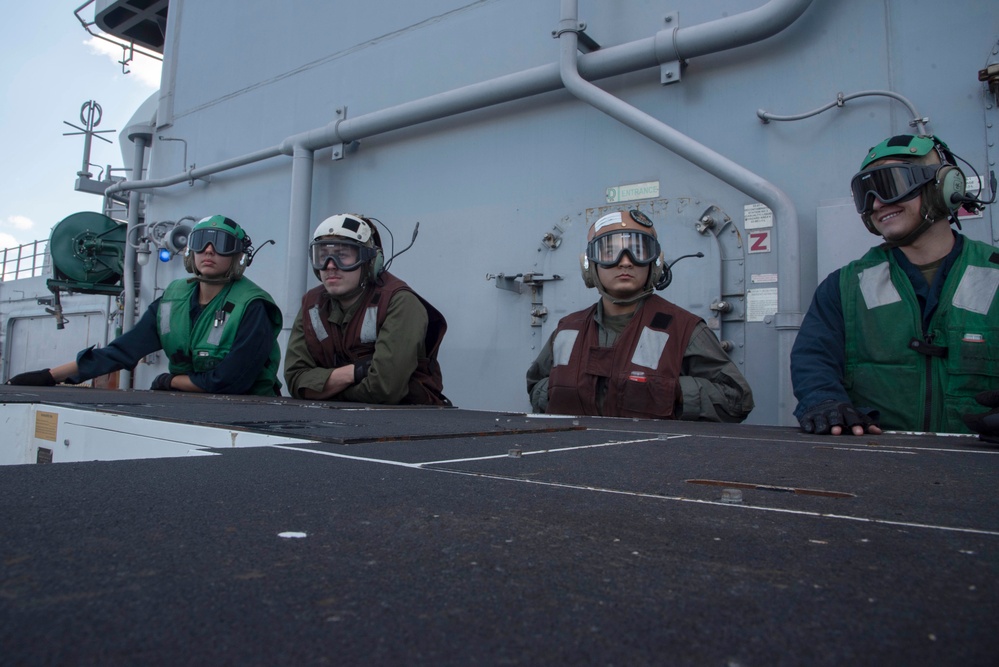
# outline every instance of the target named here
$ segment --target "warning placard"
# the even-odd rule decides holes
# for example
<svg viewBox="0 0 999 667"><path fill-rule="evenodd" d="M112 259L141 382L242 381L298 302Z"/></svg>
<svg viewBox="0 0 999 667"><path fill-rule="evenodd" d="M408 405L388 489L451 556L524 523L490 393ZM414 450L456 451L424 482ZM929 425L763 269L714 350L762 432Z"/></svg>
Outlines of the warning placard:
<svg viewBox="0 0 999 667"><path fill-rule="evenodd" d="M56 413L37 411L35 415L35 424L34 437L40 439L55 442L57 437L58 425L58 416Z"/></svg>
<svg viewBox="0 0 999 667"><path fill-rule="evenodd" d="M778 288L755 288L747 291L746 302L747 306L746 311L746 322L763 322L766 317L776 314L778 307Z"/></svg>
<svg viewBox="0 0 999 667"><path fill-rule="evenodd" d="M744 228L747 230L773 227L773 213L765 204L756 203L750 204L744 206Z"/></svg>

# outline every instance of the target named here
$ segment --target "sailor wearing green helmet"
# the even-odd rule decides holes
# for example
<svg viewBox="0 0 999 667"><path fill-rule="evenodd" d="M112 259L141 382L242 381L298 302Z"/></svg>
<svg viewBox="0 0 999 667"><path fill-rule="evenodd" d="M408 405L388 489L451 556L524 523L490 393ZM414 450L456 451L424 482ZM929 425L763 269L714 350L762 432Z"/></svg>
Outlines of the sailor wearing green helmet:
<svg viewBox="0 0 999 667"><path fill-rule="evenodd" d="M184 254L184 267L194 278L175 280L168 285L162 297L153 301L135 326L103 348L89 348L80 352L76 360L53 368L23 373L10 379L8 384L51 386L63 381L75 384L125 368L134 368L140 359L162 348L167 356L169 372L158 375L150 389L231 394L278 395L282 386L276 377L281 357L277 339L282 323L281 313L268 293L243 276L253 257L252 242L241 226L225 216L215 215L201 220L192 228Z"/></svg>
<svg viewBox="0 0 999 667"><path fill-rule="evenodd" d="M951 228L961 207L977 212L988 203L966 193L966 179L949 147L936 136L896 135L869 149L851 183L854 203L867 229L884 240L861 258L832 273L818 287L791 352L791 374L798 405L795 414L805 432L820 434L879 434L885 429L943 432L969 432L969 426L982 430L971 413L981 409L976 401L999 386L999 255L993 246L967 238Z"/></svg>

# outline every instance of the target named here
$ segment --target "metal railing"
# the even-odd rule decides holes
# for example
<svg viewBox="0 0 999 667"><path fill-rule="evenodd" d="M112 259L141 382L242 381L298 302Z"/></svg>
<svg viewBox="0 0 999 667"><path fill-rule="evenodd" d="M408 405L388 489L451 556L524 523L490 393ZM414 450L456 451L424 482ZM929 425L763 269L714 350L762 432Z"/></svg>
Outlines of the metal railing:
<svg viewBox="0 0 999 667"><path fill-rule="evenodd" d="M40 240L14 247L0 250L0 280L7 281L44 275L47 244L48 240Z"/></svg>

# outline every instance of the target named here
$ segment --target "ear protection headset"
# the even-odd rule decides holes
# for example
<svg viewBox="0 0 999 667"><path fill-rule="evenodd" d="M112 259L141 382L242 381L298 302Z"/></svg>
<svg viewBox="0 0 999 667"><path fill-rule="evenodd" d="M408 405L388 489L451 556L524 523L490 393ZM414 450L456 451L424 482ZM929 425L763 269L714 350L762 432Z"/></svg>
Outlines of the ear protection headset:
<svg viewBox="0 0 999 667"><path fill-rule="evenodd" d="M375 257L371 262L369 268L369 276L371 280L374 280L381 276L385 269L384 268L385 263L383 251L380 245L380 241L376 240L376 244L378 245ZM374 233L377 240L377 232L375 229ZM372 224L372 228L374 231L374 227Z"/></svg>
<svg viewBox="0 0 999 667"><path fill-rule="evenodd" d="M938 169L934 180L925 186L923 190L923 204L926 209L925 216L935 219L942 217L952 217L962 205L966 187L966 178L960 168L952 164L943 164Z"/></svg>

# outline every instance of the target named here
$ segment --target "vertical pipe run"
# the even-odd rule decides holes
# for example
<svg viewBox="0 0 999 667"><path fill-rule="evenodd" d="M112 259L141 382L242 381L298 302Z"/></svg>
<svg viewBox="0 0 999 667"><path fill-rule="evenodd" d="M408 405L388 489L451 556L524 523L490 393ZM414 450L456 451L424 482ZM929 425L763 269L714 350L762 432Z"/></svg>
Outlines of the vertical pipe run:
<svg viewBox="0 0 999 667"><path fill-rule="evenodd" d="M134 273L136 265L136 250L126 243L124 250L123 283L124 297L123 302L122 331L128 332L132 329L135 319L136 286ZM134 147L132 171L137 180L141 180L146 148L151 137L151 127L144 130L129 132L129 138L133 141ZM129 193L128 214L126 234L126 240L138 226L141 201L141 191L131 189ZM132 373L130 369L123 369L121 373L121 388L127 389L132 387Z"/></svg>
<svg viewBox="0 0 999 667"><path fill-rule="evenodd" d="M282 302L284 322L283 327L290 330L298 309L301 297L307 290L308 279L312 272L311 265L303 266L301 259L306 252L311 230L311 211L314 163L314 151L296 144L293 151L290 209L286 248L286 266L288 270L287 288L288 292Z"/></svg>

